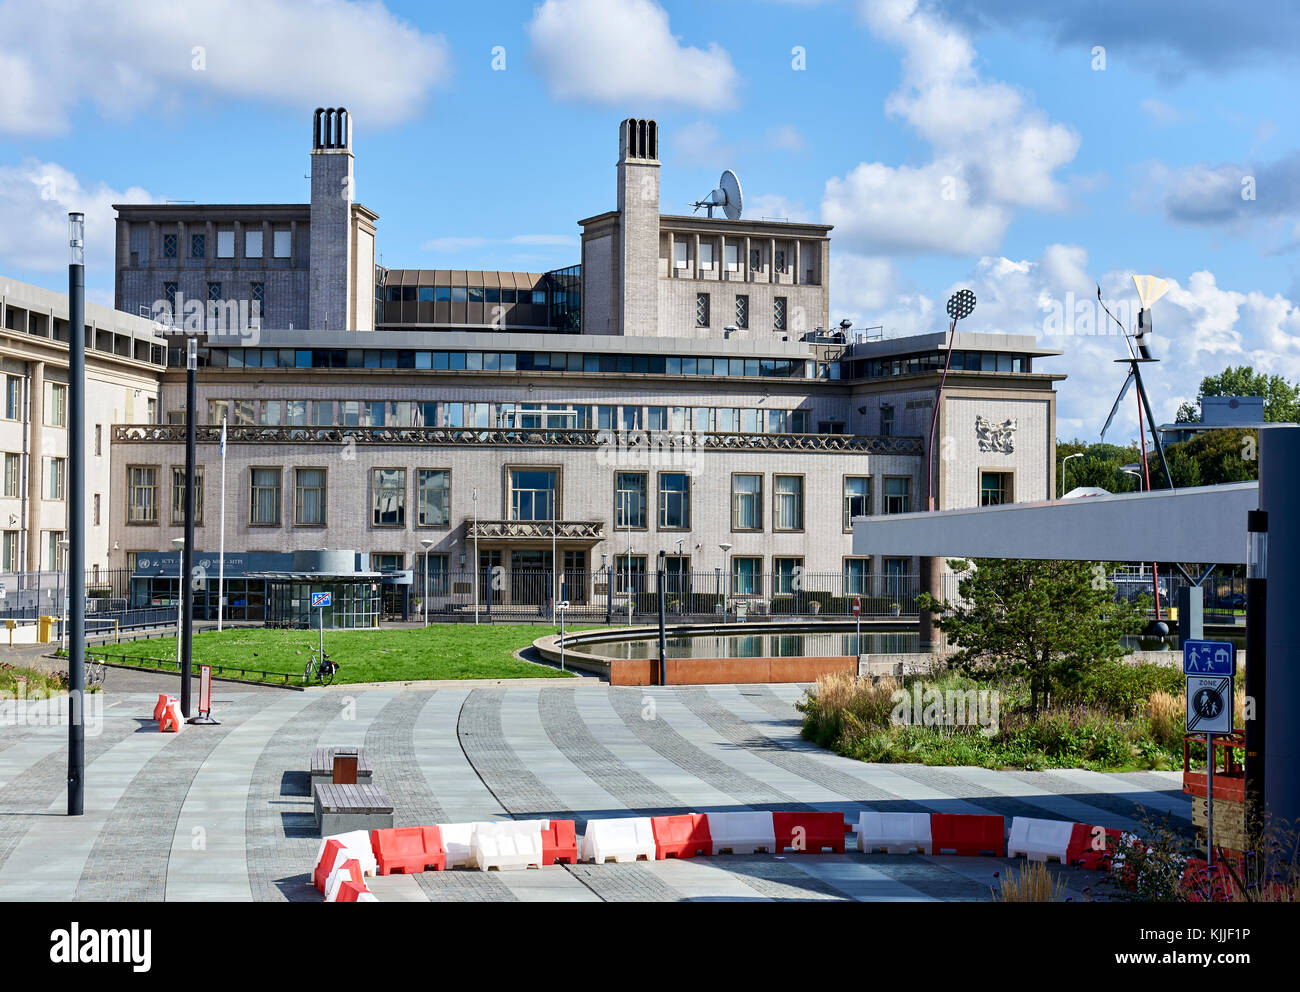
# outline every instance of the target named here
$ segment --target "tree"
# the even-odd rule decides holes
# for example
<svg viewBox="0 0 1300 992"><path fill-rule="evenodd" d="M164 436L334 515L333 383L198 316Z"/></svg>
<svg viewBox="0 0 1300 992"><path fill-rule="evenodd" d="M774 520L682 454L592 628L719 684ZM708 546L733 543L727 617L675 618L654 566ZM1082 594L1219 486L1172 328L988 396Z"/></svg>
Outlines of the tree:
<svg viewBox="0 0 1300 992"><path fill-rule="evenodd" d="M1077 682L1085 667L1123 656L1120 637L1139 632L1145 620L1145 604L1135 605L1117 598L1114 586L1105 579L1106 570L1100 563L1003 559L978 559L974 562L951 560L948 566L960 574L957 603L940 602L927 593L918 598L919 608L944 614L935 623L960 650L951 659L952 665L970 675L1028 679L1034 716L1049 703L1054 686L1067 686Z"/></svg>
<svg viewBox="0 0 1300 992"><path fill-rule="evenodd" d="M1176 418L1179 422L1200 422L1200 418L1199 401L1208 396L1264 396L1264 419L1268 422L1300 422L1300 386L1278 375L1269 375L1257 372L1251 366L1233 366L1216 375L1207 376L1202 379L1195 406L1185 403L1180 406Z"/></svg>

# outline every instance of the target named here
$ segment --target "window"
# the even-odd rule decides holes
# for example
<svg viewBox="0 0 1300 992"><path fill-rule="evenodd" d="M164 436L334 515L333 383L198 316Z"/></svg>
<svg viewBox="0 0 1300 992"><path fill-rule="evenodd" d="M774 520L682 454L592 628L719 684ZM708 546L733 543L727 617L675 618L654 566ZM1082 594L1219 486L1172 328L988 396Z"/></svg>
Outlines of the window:
<svg viewBox="0 0 1300 992"><path fill-rule="evenodd" d="M615 558L614 565L615 594L625 594L629 592L642 592L647 589L646 576L646 556L630 555L625 553Z"/></svg>
<svg viewBox="0 0 1300 992"><path fill-rule="evenodd" d="M749 326L749 295L739 295L736 297L735 314L735 318L736 326L741 329L747 329Z"/></svg>
<svg viewBox="0 0 1300 992"><path fill-rule="evenodd" d="M749 263L751 271L760 271L762 267L762 252L760 248L752 248L749 254Z"/></svg>
<svg viewBox="0 0 1300 992"><path fill-rule="evenodd" d="M688 266L688 247L687 242L683 239L674 239L673 244L674 269L686 269Z"/></svg>
<svg viewBox="0 0 1300 992"><path fill-rule="evenodd" d="M254 315L260 315L264 313L266 300L265 293L265 286L264 282L250 282L250 303L256 305L256 307L250 306L250 313Z"/></svg>
<svg viewBox="0 0 1300 992"><path fill-rule="evenodd" d="M273 257L278 258L290 258L292 254L292 232L289 230L277 230L273 232Z"/></svg>
<svg viewBox="0 0 1300 992"><path fill-rule="evenodd" d="M67 385L59 383L47 382L45 399L46 403L45 414L45 423L50 426L59 427L66 427L67 399Z"/></svg>
<svg viewBox="0 0 1300 992"><path fill-rule="evenodd" d="M172 467L172 483L173 501L171 521L174 526L183 526L185 522L185 467ZM203 466L196 466L195 481L195 526L201 526L203 522L203 492L204 470Z"/></svg>
<svg viewBox="0 0 1300 992"><path fill-rule="evenodd" d="M887 514L910 512L910 485L911 479L907 477L886 477L884 481L883 506L883 512Z"/></svg>
<svg viewBox="0 0 1300 992"><path fill-rule="evenodd" d="M851 531L851 518L856 517L870 515L872 511L871 502L871 477L853 476L845 476L843 482L843 520L842 527L845 532Z"/></svg>
<svg viewBox="0 0 1300 992"><path fill-rule="evenodd" d="M786 253L785 249L777 249L774 256L775 262L775 268L777 272L783 273L787 272Z"/></svg>
<svg viewBox="0 0 1300 992"><path fill-rule="evenodd" d="M739 596L753 596L762 594L762 559L758 557L732 557L731 562L732 594Z"/></svg>
<svg viewBox="0 0 1300 992"><path fill-rule="evenodd" d="M206 234L195 234L191 235L190 250L190 257L196 259L202 259L206 257Z"/></svg>
<svg viewBox="0 0 1300 992"><path fill-rule="evenodd" d="M257 401L256 412L256 423L260 426L282 426L283 400L265 400Z"/></svg>
<svg viewBox="0 0 1300 992"><path fill-rule="evenodd" d="M260 230L250 230L246 232L245 247L245 258L257 258L259 259L263 257L263 232Z"/></svg>
<svg viewBox="0 0 1300 992"><path fill-rule="evenodd" d="M616 506L615 529L647 529L646 515L647 474L638 472L618 472L616 476Z"/></svg>
<svg viewBox="0 0 1300 992"><path fill-rule="evenodd" d="M698 293L697 296L695 312L695 321L697 327L708 327L710 320L710 294L706 293Z"/></svg>
<svg viewBox="0 0 1300 992"><path fill-rule="evenodd" d="M522 521L553 520L556 498L557 473L553 471L527 469L523 470L511 470L511 520Z"/></svg>
<svg viewBox="0 0 1300 992"><path fill-rule="evenodd" d="M11 420L21 420L23 415L22 404L23 385L22 380L19 376L8 375L5 381L5 418Z"/></svg>
<svg viewBox="0 0 1300 992"><path fill-rule="evenodd" d="M447 554L418 554L416 558L416 564L418 568L417 589L422 589L427 582L429 595L446 595L448 591L448 562L449 558Z"/></svg>
<svg viewBox="0 0 1300 992"><path fill-rule="evenodd" d="M801 574L803 569L803 559L799 557L775 557L773 561L773 594L792 594L799 591L798 578Z"/></svg>
<svg viewBox="0 0 1300 992"><path fill-rule="evenodd" d="M3 542L0 546L0 568L7 572L18 572L18 560L19 532L15 530L6 530L3 534Z"/></svg>
<svg viewBox="0 0 1300 992"><path fill-rule="evenodd" d="M798 531L803 529L804 514L803 503L804 477L789 475L774 475L774 515L773 526L774 530L789 531Z"/></svg>
<svg viewBox="0 0 1300 992"><path fill-rule="evenodd" d="M787 297L775 297L773 305L773 329L777 331L782 331L786 330L787 307Z"/></svg>
<svg viewBox="0 0 1300 992"><path fill-rule="evenodd" d="M881 435L887 437L893 436L895 424L895 409L893 405L882 405L880 409L880 427Z"/></svg>
<svg viewBox="0 0 1300 992"><path fill-rule="evenodd" d="M128 466L128 491L127 524L152 524L158 522L158 503L157 498L158 470L157 466Z"/></svg>
<svg viewBox="0 0 1300 992"><path fill-rule="evenodd" d="M64 531L47 531L46 535L47 541L47 555L46 559L48 571L61 571L64 567L66 549L60 546L64 539Z"/></svg>
<svg viewBox="0 0 1300 992"><path fill-rule="evenodd" d="M97 458L102 456L102 424L94 424L94 454Z"/></svg>
<svg viewBox="0 0 1300 992"><path fill-rule="evenodd" d="M1012 474L1007 472L981 472L980 501L981 506L997 505L1012 502Z"/></svg>
<svg viewBox="0 0 1300 992"><path fill-rule="evenodd" d="M736 243L727 243L724 249L725 263L727 271L739 271L740 267L740 245Z"/></svg>
<svg viewBox="0 0 1300 992"><path fill-rule="evenodd" d="M295 525L300 526L324 526L326 522L326 470L322 468L297 468L295 472Z"/></svg>
<svg viewBox="0 0 1300 992"><path fill-rule="evenodd" d="M5 453L4 460L4 483L3 496L8 497L19 497L21 464L21 456L17 453Z"/></svg>
<svg viewBox="0 0 1300 992"><path fill-rule="evenodd" d="M701 241L699 248L699 266L701 270L712 270L714 266L714 244L710 241Z"/></svg>
<svg viewBox="0 0 1300 992"><path fill-rule="evenodd" d="M65 489L66 479L66 459L58 457L45 457L46 477L46 499L55 500L65 499L66 495Z"/></svg>
<svg viewBox="0 0 1300 992"><path fill-rule="evenodd" d="M870 573L870 559L864 558L845 558L844 563L844 589L845 595L859 596L868 595L868 588Z"/></svg>
<svg viewBox="0 0 1300 992"><path fill-rule="evenodd" d="M279 526L281 522L281 470L277 468L254 468L250 470L251 486L250 513L250 524L257 526Z"/></svg>
<svg viewBox="0 0 1300 992"><path fill-rule="evenodd" d="M92 516L93 526L101 526L101 497L99 493L93 494L92 509Z"/></svg>
<svg viewBox="0 0 1300 992"><path fill-rule="evenodd" d="M178 252L178 235L173 233L171 234L164 234L162 237L162 257L172 259L177 258Z"/></svg>
<svg viewBox="0 0 1300 992"><path fill-rule="evenodd" d="M685 473L670 473L660 472L659 477L659 493L658 526L662 529L690 529L690 476Z"/></svg>
<svg viewBox="0 0 1300 992"><path fill-rule="evenodd" d="M403 570L405 555L392 553L373 553L371 557L372 569L381 572L393 572Z"/></svg>
<svg viewBox="0 0 1300 992"><path fill-rule="evenodd" d="M377 527L405 527L405 469L375 469L372 473L372 524Z"/></svg>
<svg viewBox="0 0 1300 992"><path fill-rule="evenodd" d="M175 313L176 304L176 300L178 292L178 283L174 282L164 282L163 287L163 295L174 320L179 320L181 315Z"/></svg>
<svg viewBox="0 0 1300 992"><path fill-rule="evenodd" d="M208 302L220 302L222 299L222 282L207 282L207 298Z"/></svg>
<svg viewBox="0 0 1300 992"><path fill-rule="evenodd" d="M234 230L218 230L217 235L217 247L216 258L234 258Z"/></svg>
<svg viewBox="0 0 1300 992"><path fill-rule="evenodd" d="M423 470L418 471L418 526L431 527L447 528L450 523L450 507L451 503L450 482L451 472L447 470Z"/></svg>
<svg viewBox="0 0 1300 992"><path fill-rule="evenodd" d="M762 501L763 477L759 474L733 474L732 480L731 530L762 530Z"/></svg>

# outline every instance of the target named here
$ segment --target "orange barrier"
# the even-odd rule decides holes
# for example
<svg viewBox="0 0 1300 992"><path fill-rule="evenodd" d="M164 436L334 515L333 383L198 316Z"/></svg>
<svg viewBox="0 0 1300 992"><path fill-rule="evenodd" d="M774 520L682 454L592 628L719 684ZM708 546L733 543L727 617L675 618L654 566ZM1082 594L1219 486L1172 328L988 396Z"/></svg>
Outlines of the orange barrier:
<svg viewBox="0 0 1300 992"><path fill-rule="evenodd" d="M179 732L184 724L180 711L180 705L178 701L169 700L159 719L159 732Z"/></svg>
<svg viewBox="0 0 1300 992"><path fill-rule="evenodd" d="M350 858L337 866L326 879L326 887L325 902L334 902L338 900L338 895L342 885L346 882L353 882L365 888L364 876L360 862L354 858Z"/></svg>
<svg viewBox="0 0 1300 992"><path fill-rule="evenodd" d="M656 859L661 860L668 858L690 858L699 855L710 856L713 852L713 845L706 814L688 813L677 815L652 817L651 822L656 851Z"/></svg>
<svg viewBox="0 0 1300 992"><path fill-rule="evenodd" d="M446 858L438 825L421 827L378 829L371 831L371 842L380 875L387 875L395 871L402 873L418 873L430 868L441 871L445 869Z"/></svg>
<svg viewBox="0 0 1300 992"><path fill-rule="evenodd" d="M324 895L326 880L335 867L339 854L346 850L345 846L340 840L328 839L325 844L313 874L313 881L317 889Z"/></svg>
<svg viewBox="0 0 1300 992"><path fill-rule="evenodd" d="M573 865L578 863L578 849L576 835L575 820L549 820L549 829L542 829L541 834L543 853L543 865L550 865L562 862Z"/></svg>
<svg viewBox="0 0 1300 992"><path fill-rule="evenodd" d="M1080 866L1086 869L1108 871L1121 842L1122 831L1079 823L1075 823L1067 850L1066 864Z"/></svg>
<svg viewBox="0 0 1300 992"><path fill-rule="evenodd" d="M781 854L788 848L798 853L821 853L828 847L835 853L845 853L845 835L849 828L841 812L776 812L772 813L774 826L776 853Z"/></svg>
<svg viewBox="0 0 1300 992"><path fill-rule="evenodd" d="M369 892L368 888L363 884L352 880L342 882L337 897L334 901L339 903L350 902L358 902L360 896Z"/></svg>
<svg viewBox="0 0 1300 992"><path fill-rule="evenodd" d="M153 718L156 722L161 720L165 710L169 703L178 703L180 698L163 693L160 693L153 712Z"/></svg>
<svg viewBox="0 0 1300 992"><path fill-rule="evenodd" d="M958 856L977 856L988 852L997 857L1005 857L1006 849L1005 821L1002 815L970 814L943 814L933 813L931 819L932 854L938 855L949 849Z"/></svg>

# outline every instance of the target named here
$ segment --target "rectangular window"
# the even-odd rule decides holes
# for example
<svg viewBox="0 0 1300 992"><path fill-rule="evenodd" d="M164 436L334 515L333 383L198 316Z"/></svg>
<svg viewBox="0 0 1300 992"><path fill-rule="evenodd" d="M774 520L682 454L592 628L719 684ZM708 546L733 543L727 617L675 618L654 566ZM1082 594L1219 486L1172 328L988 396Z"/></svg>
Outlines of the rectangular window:
<svg viewBox="0 0 1300 992"><path fill-rule="evenodd" d="M59 427L66 427L67 401L67 385L59 383L47 382L45 397L45 423L50 426Z"/></svg>
<svg viewBox="0 0 1300 992"><path fill-rule="evenodd" d="M743 596L754 596L762 594L762 559L758 557L733 557L731 561L732 595Z"/></svg>
<svg viewBox="0 0 1300 992"><path fill-rule="evenodd" d="M616 476L616 506L615 529L647 529L646 515L647 474L639 472L618 472Z"/></svg>
<svg viewBox="0 0 1300 992"><path fill-rule="evenodd" d="M880 409L880 421L881 435L887 437L893 436L895 424L895 409L893 405L882 405Z"/></svg>
<svg viewBox="0 0 1300 992"><path fill-rule="evenodd" d="M871 515L871 477L859 476L845 476L843 482L843 519L842 528L846 533L851 530L851 519L855 517Z"/></svg>
<svg viewBox="0 0 1300 992"><path fill-rule="evenodd" d="M19 496L21 457L19 453L5 453L4 460L4 488L3 493L5 497L14 498Z"/></svg>
<svg viewBox="0 0 1300 992"><path fill-rule="evenodd" d="M310 421L313 426L334 426L334 401L320 401L312 400L310 404Z"/></svg>
<svg viewBox="0 0 1300 992"><path fill-rule="evenodd" d="M250 470L251 486L250 511L250 524L261 526L279 526L281 522L281 468L254 468Z"/></svg>
<svg viewBox="0 0 1300 992"><path fill-rule="evenodd" d="M128 491L127 524L152 524L158 522L158 502L157 498L158 470L157 466L128 466Z"/></svg>
<svg viewBox="0 0 1300 992"><path fill-rule="evenodd" d="M784 273L787 271L786 258L786 251L783 249L777 249L775 253L775 268L778 273Z"/></svg>
<svg viewBox="0 0 1300 992"><path fill-rule="evenodd" d="M92 503L92 514L93 526L100 526L101 522L101 497L99 493L94 493Z"/></svg>
<svg viewBox="0 0 1300 992"><path fill-rule="evenodd" d="M786 330L787 322L787 297L775 297L773 307L773 329L777 331L782 331Z"/></svg>
<svg viewBox="0 0 1300 992"><path fill-rule="evenodd" d="M774 530L789 531L803 530L804 515L803 502L804 480L802 476L784 475L774 475L774 517L773 526Z"/></svg>
<svg viewBox="0 0 1300 992"><path fill-rule="evenodd" d="M792 594L797 591L797 578L803 570L803 557L775 557L773 561L773 595Z"/></svg>
<svg viewBox="0 0 1300 992"><path fill-rule="evenodd" d="M0 568L7 572L18 572L18 560L19 532L15 530L8 530L3 532L3 543L0 549Z"/></svg>
<svg viewBox="0 0 1300 992"><path fill-rule="evenodd" d="M647 591L646 570L646 557L637 555L628 556L625 552L614 560L614 566L615 594L622 594L643 592Z"/></svg>
<svg viewBox="0 0 1300 992"><path fill-rule="evenodd" d="M743 530L762 530L762 502L763 476L759 474L734 474L732 480L731 529L736 531Z"/></svg>
<svg viewBox="0 0 1300 992"><path fill-rule="evenodd" d="M738 243L727 243L724 250L726 270L734 272L740 270L740 254L741 248Z"/></svg>
<svg viewBox="0 0 1300 992"><path fill-rule="evenodd" d="M218 230L217 235L217 247L216 258L234 258L234 230Z"/></svg>
<svg viewBox="0 0 1300 992"><path fill-rule="evenodd" d="M246 232L245 249L245 257L250 259L255 258L259 259L263 257L263 230L250 230Z"/></svg>
<svg viewBox="0 0 1300 992"><path fill-rule="evenodd" d="M207 282L207 302L220 302L222 299L222 282Z"/></svg>
<svg viewBox="0 0 1300 992"><path fill-rule="evenodd" d="M266 298L265 295L265 286L264 282L250 282L250 316L259 316L264 314Z"/></svg>
<svg viewBox="0 0 1300 992"><path fill-rule="evenodd" d="M530 469L510 471L511 520L523 521L553 520L556 502L557 472L553 471Z"/></svg>
<svg viewBox="0 0 1300 992"><path fill-rule="evenodd" d="M273 256L276 258L290 258L292 254L292 234L291 230L275 230L273 233Z"/></svg>
<svg viewBox="0 0 1300 992"><path fill-rule="evenodd" d="M307 426L307 420L308 402L304 400L288 400L286 403L287 425L293 427L302 427Z"/></svg>
<svg viewBox="0 0 1300 992"><path fill-rule="evenodd" d="M11 420L20 420L23 416L22 404L23 386L22 378L9 374L6 378L5 405L5 418Z"/></svg>
<svg viewBox="0 0 1300 992"><path fill-rule="evenodd" d="M448 582L449 558L448 554L418 554L416 558L416 564L420 572L416 580L418 589L422 589L427 582L429 595L446 595L449 590Z"/></svg>
<svg viewBox="0 0 1300 992"><path fill-rule="evenodd" d="M406 476L405 469L374 469L372 473L372 524L377 527L405 527L405 486Z"/></svg>
<svg viewBox="0 0 1300 992"><path fill-rule="evenodd" d="M299 526L324 526L326 522L326 470L322 468L297 468L295 472L295 524Z"/></svg>
<svg viewBox="0 0 1300 992"><path fill-rule="evenodd" d="M760 248L751 248L749 255L749 263L751 271L757 272L761 270L762 266L762 252Z"/></svg>
<svg viewBox="0 0 1300 992"><path fill-rule="evenodd" d="M178 235L173 233L171 234L164 234L162 237L162 257L172 259L177 258L178 252Z"/></svg>
<svg viewBox="0 0 1300 992"><path fill-rule="evenodd" d="M695 315L696 327L708 327L710 322L710 294L706 293L698 293L696 302Z"/></svg>
<svg viewBox="0 0 1300 992"><path fill-rule="evenodd" d="M688 268L688 245L685 239L674 239L673 244L674 269L682 270Z"/></svg>
<svg viewBox="0 0 1300 992"><path fill-rule="evenodd" d="M172 474L172 484L173 500L171 521L174 526L183 526L185 522L185 467L173 467ZM203 522L203 492L204 470L203 466L196 466L195 481L195 526L201 526Z"/></svg>
<svg viewBox="0 0 1300 992"><path fill-rule="evenodd" d="M94 427L94 454L97 458L102 456L102 425L96 424Z"/></svg>
<svg viewBox="0 0 1300 992"><path fill-rule="evenodd" d="M736 326L741 329L747 329L749 326L749 295L739 295L736 297L735 316Z"/></svg>
<svg viewBox="0 0 1300 992"><path fill-rule="evenodd" d="M66 469L66 459L58 457L45 457L46 492L45 499L60 500L65 499Z"/></svg>
<svg viewBox="0 0 1300 992"><path fill-rule="evenodd" d="M47 531L47 555L46 559L48 571L61 571L64 567L66 549L60 546L64 540L64 531Z"/></svg>
<svg viewBox="0 0 1300 992"><path fill-rule="evenodd" d="M661 472L659 476L659 492L658 525L660 529L685 530L690 528L690 478L688 474Z"/></svg>
<svg viewBox="0 0 1300 992"><path fill-rule="evenodd" d="M283 400L264 400L257 402L257 416L256 421L258 426L281 426L283 422Z"/></svg>
<svg viewBox="0 0 1300 992"><path fill-rule="evenodd" d="M451 471L447 470L423 470L418 470L418 525L424 527L447 528L450 523L451 493L450 488Z"/></svg>
<svg viewBox="0 0 1300 992"><path fill-rule="evenodd" d="M182 315L175 313L178 290L178 283L174 282L164 282L163 287L163 295L170 309L173 320L179 322Z"/></svg>
<svg viewBox="0 0 1300 992"><path fill-rule="evenodd" d="M701 270L712 270L714 266L714 244L710 241L701 241L699 247L699 261Z"/></svg>
<svg viewBox="0 0 1300 992"><path fill-rule="evenodd" d="M870 558L845 558L844 563L844 589L845 595L859 596L868 595L868 589L870 573Z"/></svg>
<svg viewBox="0 0 1300 992"><path fill-rule="evenodd" d="M1005 472L981 472L980 506L998 505L1012 502L1012 474Z"/></svg>
<svg viewBox="0 0 1300 992"><path fill-rule="evenodd" d="M191 235L190 252L190 257L196 259L201 259L206 258L206 234L195 234Z"/></svg>
<svg viewBox="0 0 1300 992"><path fill-rule="evenodd" d="M911 479L907 477L886 477L884 481L884 499L883 512L889 514L910 512L910 485Z"/></svg>

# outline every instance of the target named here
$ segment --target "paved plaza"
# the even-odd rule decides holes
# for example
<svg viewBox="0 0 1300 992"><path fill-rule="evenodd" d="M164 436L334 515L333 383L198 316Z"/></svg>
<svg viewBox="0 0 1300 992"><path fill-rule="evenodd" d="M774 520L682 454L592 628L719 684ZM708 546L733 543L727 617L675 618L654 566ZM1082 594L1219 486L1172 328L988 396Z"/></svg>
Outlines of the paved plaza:
<svg viewBox="0 0 1300 992"><path fill-rule="evenodd" d="M66 818L66 726L15 725L12 715L0 722L0 900L320 901L308 878L318 844L308 783L309 755L318 746L364 745L374 766L374 780L395 804L395 826L512 818L574 818L580 835L588 819L611 816L755 808L840 810L856 821L859 810L1001 813L1136 828L1139 806L1189 829L1191 805L1177 773L1022 772L904 764L870 765L835 756L800 739L796 684L620 689L593 680L381 689L344 687L298 692L216 683L213 712L222 724L161 736L150 718L157 691L144 676L110 676L99 727L87 731L85 816ZM981 900L1010 861L992 858L848 853L844 855L730 856L650 863L564 866L490 873L462 870L377 878L372 887L380 901ZM1060 870L1076 899L1098 878L1072 869Z"/></svg>

